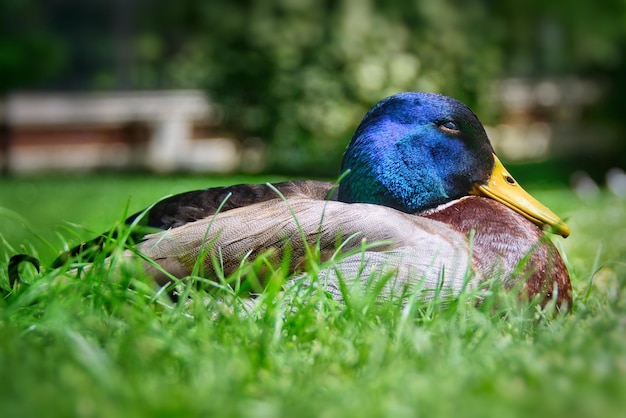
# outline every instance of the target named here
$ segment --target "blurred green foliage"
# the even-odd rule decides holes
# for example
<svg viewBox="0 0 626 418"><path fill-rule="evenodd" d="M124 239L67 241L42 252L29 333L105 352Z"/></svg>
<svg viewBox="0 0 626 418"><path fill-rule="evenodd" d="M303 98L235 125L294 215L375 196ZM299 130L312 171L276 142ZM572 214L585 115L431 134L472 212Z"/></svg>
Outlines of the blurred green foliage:
<svg viewBox="0 0 626 418"><path fill-rule="evenodd" d="M202 88L221 106L222 126L239 138L259 137L270 143L270 162L274 171L336 172L336 163L357 123L368 108L386 95L405 90L423 90L447 93L471 105L487 123L497 115L490 100L492 81L504 76L542 76L585 75L602 79L610 92L605 110L617 118L625 109L621 95L625 88L622 75L626 70L626 1L606 0L600 4L583 0L555 1L497 2L492 0L398 1L353 0L190 0L173 2L168 0L98 0L68 1L0 0L0 90L39 88L69 89L170 88Z"/></svg>

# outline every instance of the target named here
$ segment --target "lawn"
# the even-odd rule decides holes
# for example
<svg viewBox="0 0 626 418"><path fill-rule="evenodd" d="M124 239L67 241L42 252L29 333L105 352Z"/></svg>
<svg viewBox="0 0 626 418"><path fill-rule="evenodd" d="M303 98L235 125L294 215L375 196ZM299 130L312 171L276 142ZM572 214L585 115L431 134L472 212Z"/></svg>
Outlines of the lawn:
<svg viewBox="0 0 626 418"><path fill-rule="evenodd" d="M339 305L321 293L284 295L273 285L252 309L227 290L210 292L189 287L191 301L174 303L152 286L148 277L128 275L111 280L111 271L100 261L81 280L59 279L60 272L45 268L37 281L0 300L0 409L3 417L57 416L104 417L153 417L210 416L257 417L297 416L302 417L414 417L418 416L519 417L535 416L598 417L624 416L626 402L626 202L605 191L583 200L566 188L525 187L569 223L573 233L568 239L554 238L564 253L572 276L575 302L572 312L566 315L540 311L536 306L521 306L499 291L479 306L469 303L472 295L463 295L443 309L438 303L374 303L367 295ZM36 252L46 265L63 248L105 230L164 195L204 187L254 181L259 183L277 178L223 177L225 178L108 176L0 178L0 230L5 240L0 252L0 286L6 289L7 258L16 252ZM278 283L285 278L274 272Z"/></svg>

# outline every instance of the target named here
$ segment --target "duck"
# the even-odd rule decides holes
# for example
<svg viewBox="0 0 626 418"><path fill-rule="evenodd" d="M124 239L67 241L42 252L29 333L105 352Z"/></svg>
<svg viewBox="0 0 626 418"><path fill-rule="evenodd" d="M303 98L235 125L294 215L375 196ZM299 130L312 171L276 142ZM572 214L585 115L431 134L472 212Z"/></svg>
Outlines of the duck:
<svg viewBox="0 0 626 418"><path fill-rule="evenodd" d="M518 294L520 298L539 298L543 304L553 300L558 306L572 305L572 293L570 277L563 259L545 231L567 237L571 230L559 217L524 190L507 170L495 154L483 125L471 109L460 101L440 94L424 92L403 92L385 98L365 114L344 153L338 182L298 180L269 184L244 184L191 191L168 197L129 217L125 222L133 227L134 250L124 253L130 258L142 253L143 269L161 283L195 274L214 278L216 269L228 275L246 261L272 251L278 261L287 251L292 257L289 268L295 277L308 277L298 273L310 244L318 244L323 258L338 260L318 273L327 291L337 299L342 299L341 282L363 282L373 275L386 278L384 295L388 295L401 289L433 294L443 289L454 297L467 288L479 288L494 280ZM94 241L80 246L58 258L53 265L60 266L72 257L94 247Z"/></svg>

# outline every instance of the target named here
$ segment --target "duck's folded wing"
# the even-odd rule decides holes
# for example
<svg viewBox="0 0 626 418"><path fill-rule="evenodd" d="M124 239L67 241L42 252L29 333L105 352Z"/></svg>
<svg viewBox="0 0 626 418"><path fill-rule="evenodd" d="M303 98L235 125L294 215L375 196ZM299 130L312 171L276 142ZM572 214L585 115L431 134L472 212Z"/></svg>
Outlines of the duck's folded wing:
<svg viewBox="0 0 626 418"><path fill-rule="evenodd" d="M318 243L321 251L328 255L341 248L334 257L339 260L324 276L330 283L329 288L337 287L339 278L347 281L367 280L371 272L395 273L399 284L414 283L428 288L441 287L458 290L465 284L472 269L469 245L464 236L439 222L416 216L408 215L387 207L365 204L350 204L334 201L322 201L299 197L286 200L273 200L234 209L160 233L147 236L136 248L171 274L180 277L188 276L200 262L205 275L210 276L217 262L226 274L233 272L246 257L252 258L270 249L279 262L284 249L289 246L293 268L305 254L307 245ZM146 266L156 277L161 273L156 269ZM348 254L343 259L339 252Z"/></svg>
<svg viewBox="0 0 626 418"><path fill-rule="evenodd" d="M126 225L133 225L131 236L131 242L139 242L148 234L173 228L177 228L189 223L204 219L216 214L266 201L284 198L300 197L315 200L325 200L334 198L334 183L306 180L300 181L290 181L271 184L244 184L191 191L168 197L143 210L132 215L125 220ZM95 255L103 252L103 245L107 240L109 236L117 236L117 231L109 231L89 241L80 244L61 254L52 263L52 267L59 267L66 263L73 258L80 255L83 261L93 261Z"/></svg>
<svg viewBox="0 0 626 418"><path fill-rule="evenodd" d="M332 197L333 183L307 180L289 181L271 184L244 184L222 187L218 187L192 191L179 194L166 198L156 203L145 212L139 212L127 218L126 223L131 224L139 216L143 216L142 225L153 228L162 229L176 228L188 223L203 219L216 214L218 212L223 213L230 210L280 198L304 197L314 200L325 200Z"/></svg>

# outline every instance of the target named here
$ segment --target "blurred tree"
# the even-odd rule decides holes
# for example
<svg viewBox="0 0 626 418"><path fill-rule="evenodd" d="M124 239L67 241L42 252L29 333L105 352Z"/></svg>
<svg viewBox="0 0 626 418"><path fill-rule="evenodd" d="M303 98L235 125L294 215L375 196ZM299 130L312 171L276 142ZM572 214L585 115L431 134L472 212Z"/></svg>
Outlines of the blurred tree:
<svg viewBox="0 0 626 418"><path fill-rule="evenodd" d="M240 135L252 135L271 139L273 168L289 170L316 169L328 172L328 166L334 167L349 137L365 111L384 96L404 90L439 91L453 95L473 105L485 104L487 84L498 74L500 60L497 33L478 31L468 36L473 27L479 27L489 16L482 2L419 2L415 3L354 0L333 1L295 0L252 1L239 0L226 2L186 1L186 9L162 0L143 27L161 28L170 27L166 31L144 32L141 40L146 58L140 57L141 71L147 79L165 79L167 84L203 86L223 105L225 122ZM156 68L161 70L158 76L151 71Z"/></svg>
<svg viewBox="0 0 626 418"><path fill-rule="evenodd" d="M334 172L340 154L363 113L381 97L403 90L436 91L452 95L469 104L488 121L493 113L489 106L491 82L504 75L536 76L590 73L601 75L610 83L623 86L614 75L625 68L626 6L625 0L605 0L602 5L581 0L498 2L491 0L398 1L362 0L188 0L175 2L168 0L48 0L39 4L26 0L0 0L2 19L0 27L0 90L29 87L97 89L124 88L203 88L222 106L223 125L239 137L258 136L269 143L272 170Z"/></svg>
<svg viewBox="0 0 626 418"><path fill-rule="evenodd" d="M50 31L46 24L47 16L35 1L21 0L0 0L0 95L16 88L24 88L46 82L58 76L63 65L66 51L64 41L61 36Z"/></svg>

